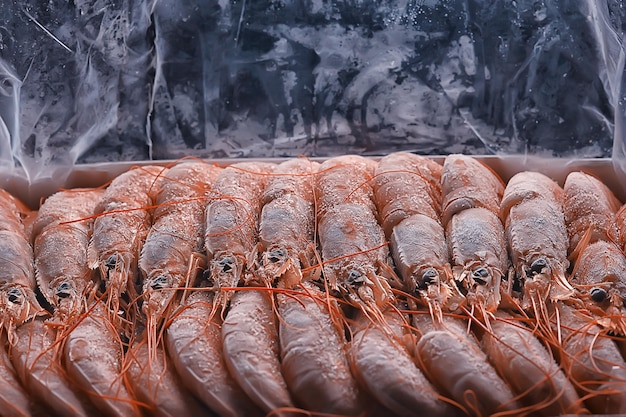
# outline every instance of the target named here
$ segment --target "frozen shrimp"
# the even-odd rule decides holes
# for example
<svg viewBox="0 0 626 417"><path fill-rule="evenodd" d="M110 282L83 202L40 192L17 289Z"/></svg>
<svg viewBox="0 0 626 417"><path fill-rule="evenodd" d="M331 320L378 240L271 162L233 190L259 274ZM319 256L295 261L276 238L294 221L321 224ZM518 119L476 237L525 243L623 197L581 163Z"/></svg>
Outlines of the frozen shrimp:
<svg viewBox="0 0 626 417"><path fill-rule="evenodd" d="M17 377L14 369L7 352L6 347L3 342L3 346L0 346L0 408L2 416L11 417L27 417L38 414L35 402L31 400L30 396L22 386Z"/></svg>
<svg viewBox="0 0 626 417"><path fill-rule="evenodd" d="M142 310L146 317L146 331L149 348L158 342L159 326L167 317L171 311L172 301L179 287L193 286L198 270L204 267L204 242L205 210L210 187L220 171L218 167L196 161L180 163L170 168L161 178L157 192L151 227L142 248L138 264L143 279Z"/></svg>
<svg viewBox="0 0 626 417"><path fill-rule="evenodd" d="M121 295L127 292L130 298L134 299L140 290L138 286L138 262L142 246L149 231L151 220L150 210L154 203L154 197L159 187L160 177L168 172L166 168L155 166L146 166L132 169L116 177L108 187L96 208L93 229L88 251L88 260L90 268L99 270L101 278L106 284L108 294L107 302L114 314L118 313Z"/></svg>
<svg viewBox="0 0 626 417"><path fill-rule="evenodd" d="M626 254L626 203L617 211L615 219L619 233L619 245Z"/></svg>
<svg viewBox="0 0 626 417"><path fill-rule="evenodd" d="M282 370L285 380L297 403L309 410L319 413L329 413L335 415L361 415L365 409L365 399L352 373L346 354L347 344L343 330L337 327L332 318L341 314L335 302L310 283L302 283L301 294L276 293L278 310L281 316L279 333Z"/></svg>
<svg viewBox="0 0 626 417"><path fill-rule="evenodd" d="M317 213L319 241L324 262L324 276L331 290L340 292L351 304L360 306L374 314L378 314L379 308L388 302L392 297L389 283L385 277L387 271L385 267L390 264L389 254L384 233L376 218L376 209L373 202L373 193L370 182L376 164L365 158L350 155L330 159L323 163L316 178L316 192L319 205Z"/></svg>
<svg viewBox="0 0 626 417"><path fill-rule="evenodd" d="M224 168L214 182L212 198L206 209L205 246L209 262L209 277L217 294L214 306L225 309L233 291L222 292L221 287L235 287L242 282L244 270L248 264L252 265L256 260L258 237L258 219L261 209L261 198L269 175L275 168L274 164L255 162L243 162Z"/></svg>
<svg viewBox="0 0 626 417"><path fill-rule="evenodd" d="M49 304L54 308L56 320L67 325L73 316L83 313L86 309L88 292L94 289L95 284L87 259L87 253L91 231L93 213L104 192L98 189L74 189L76 190L60 191L47 198L41 206L33 224L32 235L34 242L34 251L37 283L41 292Z"/></svg>
<svg viewBox="0 0 626 417"><path fill-rule="evenodd" d="M481 207L462 210L452 216L446 227L446 236L452 260L452 268L455 280L463 286L466 292L465 296L468 304L472 307L478 307L484 316L485 311L492 312L498 308L501 298L500 289L502 277L506 278L509 267L509 260L504 233L504 228L498 216L491 211Z"/></svg>
<svg viewBox="0 0 626 417"><path fill-rule="evenodd" d="M349 345L349 354L358 378L375 398L387 408L400 416L416 416L420 415L437 416L449 416L460 414L460 410L454 408L447 402L441 400L441 396L426 378L412 358L404 344L405 339L410 335L404 329L408 322L394 309L388 308L383 312L388 326L394 331L390 335L361 314L356 320L352 330L353 337ZM408 340L415 342L413 338L408 337Z"/></svg>
<svg viewBox="0 0 626 417"><path fill-rule="evenodd" d="M589 302L587 306L599 316L598 323L609 330L617 334L626 335L626 312L624 305L626 298L626 257L619 247L611 241L600 240L585 246L574 267L571 280L575 287L582 293L580 298Z"/></svg>
<svg viewBox="0 0 626 417"><path fill-rule="evenodd" d="M390 243L392 255L406 291L412 295L419 295L427 304L434 319L440 321L444 311L456 311L464 301L464 297L460 292L454 282L449 260L450 258L443 228L440 223L425 215L417 214L404 220L395 226L390 237Z"/></svg>
<svg viewBox="0 0 626 417"><path fill-rule="evenodd" d="M471 415L484 416L496 413L509 414L519 413L520 408L510 387L500 378L482 350L473 335L465 331L466 326L457 319L444 316L444 321L439 323L433 323L428 315L420 314L414 314L413 324L421 334L416 347L416 356L425 374L436 386L466 409Z"/></svg>
<svg viewBox="0 0 626 417"><path fill-rule="evenodd" d="M416 214L423 214L439 222L441 213L441 185L440 185L442 166L431 159L413 154L399 152L390 154L382 158L377 165L372 183L374 194L374 198L378 211L380 222L387 236L389 236L396 225L406 218Z"/></svg>
<svg viewBox="0 0 626 417"><path fill-rule="evenodd" d="M501 312L496 312L497 319L490 322L490 328L484 334L481 341L482 346L490 361L503 379L513 388L514 392L520 396L519 400L537 415L552 416L564 414L580 414L586 411L574 387L557 364L551 354L529 328L525 327L521 322L515 323L511 315Z"/></svg>
<svg viewBox="0 0 626 417"><path fill-rule="evenodd" d="M593 318L563 302L557 302L558 316L553 317L552 324L555 328L555 332L562 334L561 348L559 350L561 357L561 364L566 374L571 380L591 412L598 414L619 414L626 413L626 364L613 340L603 335L604 331L594 323Z"/></svg>
<svg viewBox="0 0 626 417"><path fill-rule="evenodd" d="M166 329L165 338L168 353L171 361L184 386L207 406L219 415L224 417L249 416L259 416L263 415L253 402L247 396L230 374L225 363L222 345L221 328L222 320L220 315L212 314L212 295L205 291L199 290L191 294L181 303L179 311L172 317Z"/></svg>
<svg viewBox="0 0 626 417"><path fill-rule="evenodd" d="M570 243L569 247L570 257L574 259L586 244L601 240L619 242L619 236L615 216L621 205L618 199L606 185L596 178L583 172L572 172L567 177L564 184L564 212ZM578 247L582 242L582 247Z"/></svg>
<svg viewBox="0 0 626 417"><path fill-rule="evenodd" d="M0 325L7 333L10 344L15 342L15 327L31 319L43 311L36 298L35 293L36 283L34 269L33 251L28 237L24 228L18 207L22 205L19 201L7 192L0 189L0 266L0 316Z"/></svg>
<svg viewBox="0 0 626 417"><path fill-rule="evenodd" d="M42 317L38 317L16 328L16 342L10 346L9 354L18 377L32 397L45 404L57 415L70 416L89 416L95 414L91 406L83 396L73 388L60 364L58 353L59 346L56 342L56 332L54 327L48 325Z"/></svg>
<svg viewBox="0 0 626 417"><path fill-rule="evenodd" d="M111 416L139 416L140 412L136 402L129 392L122 370L124 346L118 334L118 330L110 320L104 305L101 301L95 301L77 323L64 333L63 342L63 355L68 377L72 380L74 384L80 386L81 390L104 415Z"/></svg>
<svg viewBox="0 0 626 417"><path fill-rule="evenodd" d="M501 206L501 214L505 220L505 230L509 252L517 279L523 288L522 307L526 309L532 306L537 316L545 316L545 300L567 299L575 291L564 275L569 265L567 254L569 243L562 206L564 191L553 181L544 175L533 172L522 172L515 175L507 184ZM545 324L545 317L538 321Z"/></svg>
<svg viewBox="0 0 626 417"><path fill-rule="evenodd" d="M457 154L447 156L444 162L441 176L442 192L443 199L442 204L442 223L446 226L454 215L468 208L482 207L497 214L500 210L500 204L505 188L504 182L488 166L469 156Z"/></svg>

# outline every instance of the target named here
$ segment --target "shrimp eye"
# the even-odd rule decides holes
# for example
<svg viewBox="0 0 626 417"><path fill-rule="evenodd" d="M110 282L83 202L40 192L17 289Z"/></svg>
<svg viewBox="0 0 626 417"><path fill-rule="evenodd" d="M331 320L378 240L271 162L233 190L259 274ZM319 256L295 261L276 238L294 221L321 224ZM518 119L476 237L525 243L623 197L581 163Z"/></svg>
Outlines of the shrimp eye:
<svg viewBox="0 0 626 417"><path fill-rule="evenodd" d="M431 268L431 269L426 270L422 276L423 285L426 286L432 284L436 279L438 275L436 270L435 270Z"/></svg>
<svg viewBox="0 0 626 417"><path fill-rule="evenodd" d="M164 275L160 275L154 279L150 285L153 290L157 290L165 288L167 284L167 280L165 276Z"/></svg>
<svg viewBox="0 0 626 417"><path fill-rule="evenodd" d="M269 260L274 263L279 262L285 255L284 251L281 249L275 249L269 253Z"/></svg>
<svg viewBox="0 0 626 417"><path fill-rule="evenodd" d="M9 302L21 304L21 292L17 289L13 289L9 290L7 294Z"/></svg>
<svg viewBox="0 0 626 417"><path fill-rule="evenodd" d="M71 288L69 283L65 282L62 282L57 288L57 296L61 298L66 298L70 296L70 290Z"/></svg>
<svg viewBox="0 0 626 417"><path fill-rule="evenodd" d="M607 292L602 288L593 288L590 293L591 299L596 302L599 303L603 302L606 298L607 296Z"/></svg>
<svg viewBox="0 0 626 417"><path fill-rule="evenodd" d="M351 270L348 275L348 282L350 285L354 285L359 284L364 282L363 276L360 272L355 270Z"/></svg>
<svg viewBox="0 0 626 417"><path fill-rule="evenodd" d="M481 285L485 285L487 283L486 278L488 278L489 274L488 270L485 268L479 268L473 272L472 277L477 283Z"/></svg>
<svg viewBox="0 0 626 417"><path fill-rule="evenodd" d="M532 274L537 274L541 273L544 268L547 267L547 263L545 259L543 258L539 258L534 261L531 265L530 270Z"/></svg>
<svg viewBox="0 0 626 417"><path fill-rule="evenodd" d="M234 267L232 266L234 262L232 258L228 257L224 257L218 261L218 265L222 268L222 272L226 273L231 271Z"/></svg>
<svg viewBox="0 0 626 417"><path fill-rule="evenodd" d="M110 255L105 262L105 265L109 270L114 269L117 263L117 256L115 255Z"/></svg>

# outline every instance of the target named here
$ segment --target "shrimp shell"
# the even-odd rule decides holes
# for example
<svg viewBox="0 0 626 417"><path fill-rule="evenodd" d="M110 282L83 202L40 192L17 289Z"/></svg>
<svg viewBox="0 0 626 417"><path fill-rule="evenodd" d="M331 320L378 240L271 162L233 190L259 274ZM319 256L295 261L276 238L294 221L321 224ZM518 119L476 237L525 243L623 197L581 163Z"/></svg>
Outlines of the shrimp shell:
<svg viewBox="0 0 626 417"><path fill-rule="evenodd" d="M574 252L585 235L589 234L585 244L601 240L619 242L619 234L615 217L621 203L609 188L595 177L581 172L572 172L567 176L564 186L565 197L564 202L564 212L570 241L569 252Z"/></svg>
<svg viewBox="0 0 626 417"><path fill-rule="evenodd" d="M354 155L345 155L328 159L320 167L316 176L315 191L318 204L318 216L323 217L328 209L340 204L355 204L367 207L373 214L376 210L372 198L373 198L371 180L377 165L374 160Z"/></svg>
<svg viewBox="0 0 626 417"><path fill-rule="evenodd" d="M509 211L516 205L525 201L540 199L546 200L557 206L562 210L564 198L564 190L554 181L540 172L524 171L516 174L508 181L502 199L500 206L500 219L506 219L509 215Z"/></svg>
<svg viewBox="0 0 626 417"><path fill-rule="evenodd" d="M442 166L428 158L413 154L399 152L385 156L378 163L372 183L374 194L374 200L377 206L381 224L387 237L390 235L394 227L403 220L415 214L423 214L439 222L441 211L441 189L440 185Z"/></svg>
<svg viewBox="0 0 626 417"><path fill-rule="evenodd" d="M94 287L93 274L88 264L87 254L93 220L91 217L103 194L101 189L76 189L69 191L60 191L47 198L40 208L32 228L37 282L40 290L49 304L55 308L55 313L61 322L66 322L71 316L84 312L86 307L86 298L88 291Z"/></svg>
<svg viewBox="0 0 626 417"><path fill-rule="evenodd" d="M481 207L498 214L500 210L500 203L502 199L505 187L504 183L490 167L469 156L457 154L449 155L445 158L441 175L443 201L442 222L446 226L453 216L465 209Z"/></svg>
<svg viewBox="0 0 626 417"><path fill-rule="evenodd" d="M17 377L5 346L0 346L0 409L3 416L10 417L28 417L32 415L42 415L36 408L35 402L31 400L29 395L22 386Z"/></svg>

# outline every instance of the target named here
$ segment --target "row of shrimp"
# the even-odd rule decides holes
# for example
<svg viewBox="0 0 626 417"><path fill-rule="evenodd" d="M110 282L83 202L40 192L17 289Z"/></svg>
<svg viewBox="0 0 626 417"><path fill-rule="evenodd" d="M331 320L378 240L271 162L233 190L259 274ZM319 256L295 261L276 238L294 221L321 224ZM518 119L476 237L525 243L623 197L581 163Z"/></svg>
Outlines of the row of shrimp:
<svg viewBox="0 0 626 417"><path fill-rule="evenodd" d="M0 390L1 415L281 415L403 415L540 415L626 412L624 325L626 214L618 199L600 181L585 173L571 173L563 188L542 173L521 172L505 183L486 165L471 157L450 154L442 164L414 154L394 153L378 161L353 155L332 158L320 164L300 157L280 163L243 162L223 168L200 161L184 161L167 167L143 166L116 177L106 188L65 190L50 196L35 213L7 193L0 193L0 233L6 234L0 297L3 345L0 377L7 382Z"/></svg>

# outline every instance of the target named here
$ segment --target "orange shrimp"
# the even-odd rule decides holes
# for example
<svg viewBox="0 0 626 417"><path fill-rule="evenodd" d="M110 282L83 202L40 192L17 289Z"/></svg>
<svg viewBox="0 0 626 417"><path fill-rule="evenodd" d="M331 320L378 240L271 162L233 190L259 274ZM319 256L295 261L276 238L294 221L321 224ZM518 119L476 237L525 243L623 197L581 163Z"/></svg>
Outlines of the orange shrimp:
<svg viewBox="0 0 626 417"><path fill-rule="evenodd" d="M91 217L104 192L98 189L76 189L68 191L60 191L47 198L41 206L32 228L37 283L41 292L50 305L54 308L56 322L68 324L73 316L83 313L86 309L88 292L94 289L95 285L87 260L87 250L91 232L92 222ZM87 219L83 221L73 221L77 219Z"/></svg>
<svg viewBox="0 0 626 417"><path fill-rule="evenodd" d="M363 157L349 155L329 159L321 165L316 180L316 194L319 205L317 213L318 223L318 235L324 262L324 276L331 290L338 291L352 304L358 306L372 314L379 315L379 309L393 298L385 273L388 274L389 254L384 233L376 218L376 209L373 202L373 192L370 183L376 163Z"/></svg>
<svg viewBox="0 0 626 417"><path fill-rule="evenodd" d="M90 268L99 270L101 279L105 281L108 294L107 302L114 315L118 313L121 295L128 291L128 295L133 299L138 295L138 263L143 243L149 231L151 220L150 209L153 205L160 177L168 172L166 168L155 166L146 166L132 169L116 177L105 191L103 196L95 211L96 217L94 221L93 230L88 250L88 261Z"/></svg>
<svg viewBox="0 0 626 417"><path fill-rule="evenodd" d="M201 162L196 161L180 163L170 168L161 178L157 192L156 207L153 214L152 225L143 245L138 265L143 277L142 310L146 317L146 332L150 349L159 341L158 334L160 324L167 317L172 305L172 301L179 287L192 286L199 269L204 268L203 250L204 244L205 210L210 187L220 172L220 168Z"/></svg>
<svg viewBox="0 0 626 417"><path fill-rule="evenodd" d="M579 256L574 268L571 279L574 286L582 292L581 297L588 302L587 307L599 316L598 323L610 331L622 335L626 335L626 310L624 306L626 299L626 257L620 248L615 243L600 240L588 245Z"/></svg>
<svg viewBox="0 0 626 417"><path fill-rule="evenodd" d="M615 219L619 233L619 245L626 254L626 204L624 204L618 211L616 214Z"/></svg>
<svg viewBox="0 0 626 417"><path fill-rule="evenodd" d="M168 353L175 369L185 387L206 405L218 414L225 417L248 416L259 416L263 415L253 402L247 396L229 373L225 363L222 345L221 328L222 321L220 315L211 314L213 310L212 295L205 291L198 290L192 293L181 304L180 309L172 318L166 328L165 339Z"/></svg>
<svg viewBox="0 0 626 417"><path fill-rule="evenodd" d="M506 187L501 206L501 218L505 219L505 229L509 252L519 283L523 286L522 307L526 309L532 306L537 317L539 325L545 324L545 303L547 299L552 300L567 299L573 295L574 289L567 280L565 274L568 267L567 251L569 244L563 211L563 202L564 192L554 181L542 174L534 172L521 172L512 177Z"/></svg>
<svg viewBox="0 0 626 417"><path fill-rule="evenodd" d="M43 312L36 298L35 291L36 283L34 271L33 251L26 234L17 206L24 206L17 199L4 190L0 189L0 262L3 266L0 270L0 327L7 332L9 343L15 343L15 327L29 320Z"/></svg>
<svg viewBox="0 0 626 417"><path fill-rule="evenodd" d="M491 168L470 156L456 154L447 156L444 162L441 176L442 192L443 199L442 204L442 224L447 225L453 216L463 210L470 208L482 207L497 214L500 210L500 204L505 188L505 184Z"/></svg>
<svg viewBox="0 0 626 417"><path fill-rule="evenodd" d="M356 320L352 330L353 336L349 346L349 356L359 380L367 387L369 393L390 410L400 416L415 416L419 415L438 416L449 416L460 414L460 410L454 408L448 403L441 400L441 396L426 378L416 364L404 344L409 333L405 333L406 321L395 309L387 308L384 313L387 324L394 332L390 335L361 314ZM408 337L411 342L415 343L414 338Z"/></svg>
<svg viewBox="0 0 626 417"><path fill-rule="evenodd" d="M416 347L416 356L425 374L436 386L465 408L470 415L485 416L494 414L503 415L519 415L520 408L511 389L498 375L496 371L489 362L485 354L472 334L468 334L466 330L467 326L458 319L444 316L443 321L433 323L428 315L420 314L413 314L413 324L421 334Z"/></svg>
<svg viewBox="0 0 626 417"><path fill-rule="evenodd" d="M261 209L261 197L269 175L275 168L274 164L255 162L242 162L227 167L220 172L213 186L213 196L206 209L205 246L209 263L209 276L217 293L215 305L224 311L232 295L231 291L224 292L219 289L225 287L236 287L243 278L243 273L247 265L255 263L258 231L258 219Z"/></svg>
<svg viewBox="0 0 626 417"><path fill-rule="evenodd" d="M0 408L2 416L11 417L29 417L32 415L41 415L41 411L36 409L36 405L22 386L17 377L13 366L10 361L4 342L0 349Z"/></svg>
<svg viewBox="0 0 626 417"><path fill-rule="evenodd" d="M381 224L387 237L391 235L393 228L403 220L414 214L423 214L439 222L441 213L441 178L442 166L428 158L413 154L399 152L390 154L382 158L377 165L372 183L374 194L374 198L378 211Z"/></svg>
<svg viewBox="0 0 626 417"><path fill-rule="evenodd" d="M481 341L482 346L490 361L503 379L513 388L514 392L520 396L520 401L526 405L534 414L548 416L585 413L586 411L574 387L557 364L551 354L529 328L520 323L515 323L511 315L501 312L496 312L496 319L490 323L490 329L486 329Z"/></svg>
<svg viewBox="0 0 626 417"><path fill-rule="evenodd" d="M553 316L552 323L556 331L563 335L559 351L561 355L561 365L592 413L601 414L626 414L626 364L613 340L603 335L604 331L594 323L593 319L582 312L563 302L558 302L556 308L558 315Z"/></svg>
<svg viewBox="0 0 626 417"><path fill-rule="evenodd" d="M621 205L618 199L606 185L596 178L583 172L572 172L567 176L564 186L564 212L570 243L569 247L570 259L574 260L587 244L601 240L619 242L619 234L615 217Z"/></svg>
<svg viewBox="0 0 626 417"><path fill-rule="evenodd" d="M28 392L32 397L45 404L57 415L72 416L86 416L94 415L94 411L88 401L74 389L60 365L58 358L58 344L56 344L56 332L54 328L48 325L42 317L38 317L16 328L16 342L10 346L9 355L18 376Z"/></svg>

